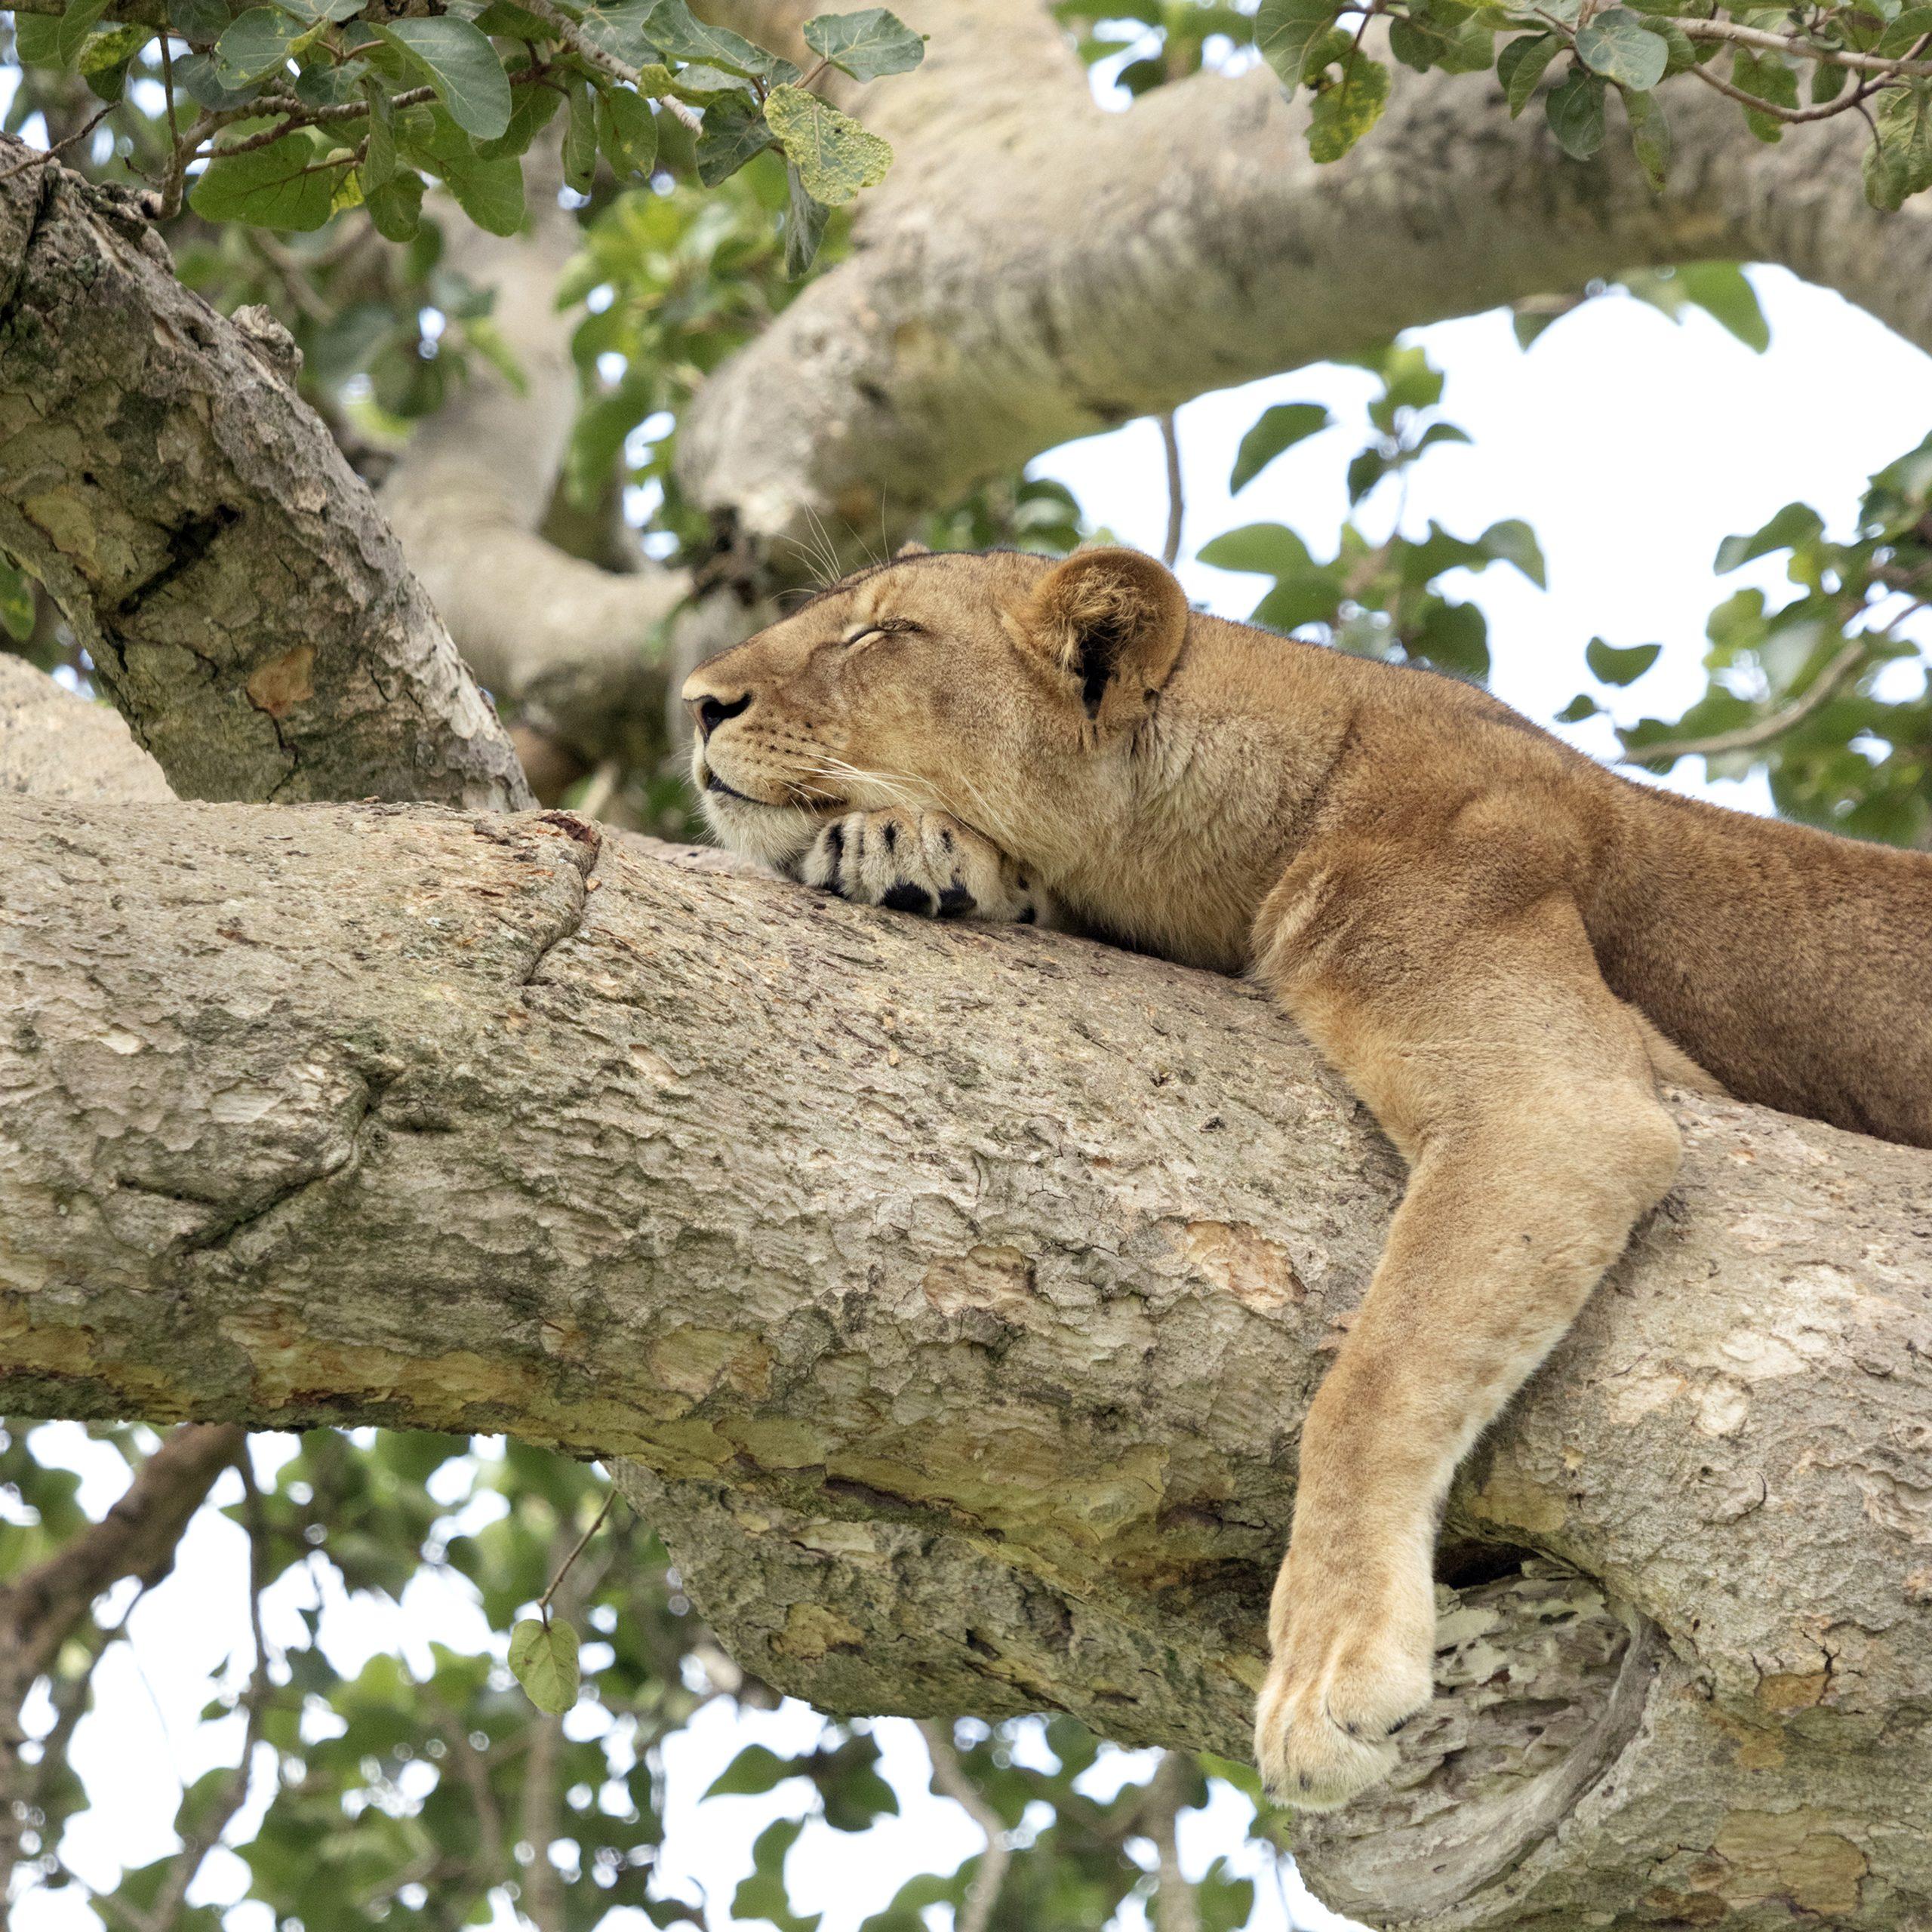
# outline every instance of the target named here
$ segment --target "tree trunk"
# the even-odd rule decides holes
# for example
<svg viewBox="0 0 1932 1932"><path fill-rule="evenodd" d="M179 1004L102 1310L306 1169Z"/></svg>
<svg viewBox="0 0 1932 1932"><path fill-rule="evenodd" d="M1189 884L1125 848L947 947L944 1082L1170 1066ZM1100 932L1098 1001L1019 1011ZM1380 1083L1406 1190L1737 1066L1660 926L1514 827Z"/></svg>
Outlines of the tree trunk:
<svg viewBox="0 0 1932 1932"><path fill-rule="evenodd" d="M1297 1422L1366 1281L1401 1177L1363 1110L1260 995L1246 986L1032 930L939 927L716 871L557 814L52 804L0 811L0 1401L17 1413L494 1430L626 1462L620 1478L670 1543L697 1601L745 1666L833 1709L942 1713L1069 1709L1112 1737L1244 1752L1269 1578L1290 1519ZM1927 1155L1729 1103L1680 1098L1685 1175L1563 1346L1475 1457L1453 1500L1437 1704L1407 1736L1398 1783L1303 1831L1297 1850L1319 1889L1379 1923L1491 1929L1709 1923L1922 1927L1932 1906L1932 1165Z"/></svg>
<svg viewBox="0 0 1932 1932"><path fill-rule="evenodd" d="M513 752L361 484L278 366L289 338L265 315L228 321L174 280L165 248L122 191L91 187L59 166L20 167L23 144L0 136L0 549L25 565L56 599L137 737L183 795L297 801L334 796L412 798L498 808L531 802Z"/></svg>

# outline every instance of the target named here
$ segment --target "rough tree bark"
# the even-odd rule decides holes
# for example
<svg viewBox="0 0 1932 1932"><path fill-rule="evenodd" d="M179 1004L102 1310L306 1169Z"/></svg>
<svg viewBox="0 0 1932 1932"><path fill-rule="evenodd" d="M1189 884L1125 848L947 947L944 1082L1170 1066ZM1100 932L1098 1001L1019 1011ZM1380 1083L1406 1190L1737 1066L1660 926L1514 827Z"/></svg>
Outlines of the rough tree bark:
<svg viewBox="0 0 1932 1932"><path fill-rule="evenodd" d="M176 282L164 246L125 196L53 167L18 168L28 149L0 137L0 548L28 568L57 600L136 735L183 795L288 800L374 795L509 808L531 801L506 736L463 665L367 491L276 365L288 337L265 315L229 322Z"/></svg>
<svg viewBox="0 0 1932 1932"><path fill-rule="evenodd" d="M14 1412L495 1430L626 1462L620 1479L672 1543L697 1601L746 1666L836 1710L1073 1710L1112 1736L1242 1751L1270 1573L1289 1518L1296 1422L1365 1281L1401 1178L1363 1111L1251 989L1048 934L933 927L765 882L712 875L562 815L508 819L422 810L14 805L1 812L0 1400ZM1684 1100L1684 1180L1457 1487L1438 1705L1406 1746L1398 1786L1306 1832L1298 1850L1318 1888L1380 1922L1488 1928L1699 1924L1923 1927L1932 1906L1932 1174L1927 1155L1728 1103Z"/></svg>
<svg viewBox="0 0 1932 1932"><path fill-rule="evenodd" d="M0 654L0 794L88 801L95 804L160 802L174 796L152 758L133 743L126 722L106 706L82 703L45 674L17 657Z"/></svg>

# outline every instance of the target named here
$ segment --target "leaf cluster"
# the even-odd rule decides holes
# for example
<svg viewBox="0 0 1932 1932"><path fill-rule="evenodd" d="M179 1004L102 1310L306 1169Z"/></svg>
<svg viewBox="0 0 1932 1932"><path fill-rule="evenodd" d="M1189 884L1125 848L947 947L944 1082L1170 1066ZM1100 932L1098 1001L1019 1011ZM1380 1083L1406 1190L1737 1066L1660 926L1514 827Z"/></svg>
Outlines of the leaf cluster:
<svg viewBox="0 0 1932 1932"><path fill-rule="evenodd" d="M304 234L358 208L386 239L407 242L419 232L426 183L438 181L468 217L491 233L515 233L525 215L524 158L544 130L559 121L566 182L586 193L601 168L619 184L652 177L664 149L690 161L705 186L715 186L767 148L783 157L788 180L786 261L795 276L810 266L829 211L883 178L891 159L888 146L813 90L830 69L866 82L910 70L923 58L924 40L882 8L814 17L802 31L817 60L811 71L694 15L683 0L450 0L432 8L377 0L66 0L61 11L17 14L14 50L24 69L47 76L76 72L102 101L122 103L133 78L162 98L149 118L168 130L152 171L160 214L188 203L205 221Z"/></svg>
<svg viewBox="0 0 1932 1932"><path fill-rule="evenodd" d="M1507 562L1540 586L1544 580L1543 558L1529 525L1515 518L1497 522L1472 539L1458 538L1432 521L1423 537L1405 534L1398 506L1389 534L1377 540L1352 517L1343 526L1334 555L1318 559L1300 534L1280 523L1252 523L1216 537L1198 551L1199 561L1223 569L1270 576L1275 581L1252 612L1252 622L1364 656L1420 665L1475 681L1489 671L1487 623L1479 607L1447 591L1441 580L1454 571L1481 571L1493 562ZM1469 440L1461 429L1438 416L1443 378L1420 349L1397 344L1352 361L1379 378L1379 390L1367 406L1372 436L1347 464L1349 502L1357 510L1388 482L1401 489L1411 469L1431 449ZM1334 426L1321 405L1295 403L1271 406L1242 439L1230 478L1231 491L1241 491L1287 450Z"/></svg>

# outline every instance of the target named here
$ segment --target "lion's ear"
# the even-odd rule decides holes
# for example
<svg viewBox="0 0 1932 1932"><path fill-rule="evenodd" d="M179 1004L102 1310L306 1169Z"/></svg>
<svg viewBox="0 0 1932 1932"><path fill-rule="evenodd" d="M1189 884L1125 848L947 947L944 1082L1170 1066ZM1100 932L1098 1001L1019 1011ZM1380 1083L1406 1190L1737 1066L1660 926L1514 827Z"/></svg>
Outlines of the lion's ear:
<svg viewBox="0 0 1932 1932"><path fill-rule="evenodd" d="M1105 546L1078 551L1046 574L1017 615L1023 638L1072 679L1088 714L1104 732L1129 725L1142 716L1173 668L1185 635L1189 611L1184 593L1171 572L1154 558L1124 547Z"/></svg>
<svg viewBox="0 0 1932 1932"><path fill-rule="evenodd" d="M931 554L930 547L913 539L903 544L894 554L893 561L900 561Z"/></svg>

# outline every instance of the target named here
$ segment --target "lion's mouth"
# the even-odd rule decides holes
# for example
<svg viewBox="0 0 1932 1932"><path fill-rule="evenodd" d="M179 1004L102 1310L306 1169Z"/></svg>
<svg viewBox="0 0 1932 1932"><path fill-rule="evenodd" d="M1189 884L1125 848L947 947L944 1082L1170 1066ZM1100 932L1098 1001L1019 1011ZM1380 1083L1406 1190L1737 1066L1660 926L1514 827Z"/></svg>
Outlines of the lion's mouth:
<svg viewBox="0 0 1932 1932"><path fill-rule="evenodd" d="M764 799L745 793L723 779L706 760L699 761L695 775L702 790L717 798L731 801L734 804L748 804L767 812L801 812L814 814L841 812L847 808L844 801L821 792L808 791L802 786L784 782L780 787L788 795L779 799Z"/></svg>
<svg viewBox="0 0 1932 1932"><path fill-rule="evenodd" d="M765 802L752 798L723 781L714 771L708 771L704 782L704 789L709 792L749 804L758 804Z"/></svg>

